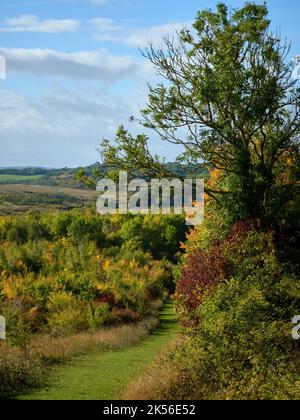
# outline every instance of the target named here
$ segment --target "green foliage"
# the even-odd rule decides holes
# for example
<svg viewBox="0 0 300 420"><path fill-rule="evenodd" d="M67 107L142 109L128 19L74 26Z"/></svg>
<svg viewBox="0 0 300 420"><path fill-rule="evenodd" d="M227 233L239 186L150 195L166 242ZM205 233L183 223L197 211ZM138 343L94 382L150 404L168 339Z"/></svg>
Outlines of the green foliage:
<svg viewBox="0 0 300 420"><path fill-rule="evenodd" d="M65 239L68 235L68 231L73 219L72 214L69 212L61 212L56 215L53 219L51 226L51 230L53 234L53 236L57 239L65 237Z"/></svg>
<svg viewBox="0 0 300 420"><path fill-rule="evenodd" d="M197 305L192 307L186 305L185 310L179 312L183 322L190 318L189 336L184 345L178 348L173 355L173 359L168 364L179 370L179 377L172 389L163 390L173 399L189 398L200 399L297 399L299 395L298 385L299 357L299 349L298 342L292 339L292 327L291 320L300 310L299 278L296 272L296 267L287 262L283 263L278 259L278 253L273 232L258 231L253 223L239 223L234 226L230 235L219 243L220 257L225 258L229 270L226 276L220 279L213 287L205 291L200 284L203 275L209 276L209 270L205 270L201 275L201 260L198 270L195 261L190 267L191 259L186 259L186 266L179 281L179 288L177 292L179 306L182 306L182 290L186 297L199 295L201 299L192 301ZM193 269L197 274L192 282L187 276L186 268ZM218 265L218 258L211 260L211 271ZM190 280L190 289L181 289ZM190 242L191 257L194 252Z"/></svg>
<svg viewBox="0 0 300 420"><path fill-rule="evenodd" d="M125 393L125 397L131 399L139 398L159 400L299 400L299 371L300 367L299 342L292 337L292 318L299 313L300 306L299 269L289 261L279 259L278 248L274 232L261 230L254 222L237 223L221 242L222 256L227 260L229 272L208 290L203 289L196 275L186 294L201 294L201 298L193 308L186 308L185 314L178 312L179 319L185 326L181 339L176 341L138 381ZM198 236L202 234L201 229L189 237L188 251L191 256L198 248ZM219 264L218 259L211 260L212 270ZM181 296L177 292L177 305L182 306ZM189 315L193 322L187 326L186 322ZM191 260L185 259L185 266L189 265ZM201 270L201 265L194 270ZM207 249L212 252L212 246Z"/></svg>
<svg viewBox="0 0 300 420"><path fill-rule="evenodd" d="M166 82L149 87L148 105L142 112L141 124L160 134L162 140L183 146L183 152L178 161L191 163L195 170L194 176L199 175L199 166L208 170L214 168L220 171L220 182L206 188L207 194L216 201L218 209L231 223L239 219L260 218L267 226L281 222L289 206L299 194L299 180L300 168L299 149L300 115L298 106L300 97L299 82L293 76L295 63L288 60L289 50L288 45L283 45L277 34L271 34L267 6L247 2L244 7L230 11L225 4L219 3L215 12L209 9L198 12L192 31L184 28L176 37L165 37L162 47L157 49L151 44L143 53ZM122 127L118 130L114 144L105 139L100 149L106 165L116 170L123 169L135 177L138 171L145 177L174 177L174 173L156 156L152 156L149 150L148 139L144 134L133 137Z"/></svg>
<svg viewBox="0 0 300 420"><path fill-rule="evenodd" d="M7 329L6 334L7 338L7 342L12 345L19 346L22 350L26 352L27 346L30 340L33 328L32 320L28 312L29 306L27 301L19 299L16 300L5 305L0 306L1 310L1 314L5 317Z"/></svg>
<svg viewBox="0 0 300 420"><path fill-rule="evenodd" d="M7 325L7 341L0 344L0 398L4 398L28 387L36 385L41 377L41 363L64 359L69 352L77 353L96 347L93 343L93 334L102 334L98 330L103 329L104 338L99 337L99 345L102 349L110 339L113 343L137 341L136 332L121 339L105 329L109 326L123 328L125 324L134 324L158 316L158 311L172 286L172 264L166 258L176 252L180 240L184 239L184 219L176 217L161 217L119 216L100 216L93 211L82 211L74 210L70 212L40 214L31 212L21 216L0 218L0 313L5 316ZM136 327L144 336L154 325L152 320L148 326L145 321L145 326ZM56 339L60 349L53 348ZM36 355L32 355L33 348Z"/></svg>
<svg viewBox="0 0 300 420"><path fill-rule="evenodd" d="M163 217L139 216L100 216L91 211L73 211L69 212L41 214L33 212L21 216L0 219L0 286L1 314L6 315L9 325L8 334L10 343L25 348L32 335L45 332L57 336L64 336L88 329L98 329L105 325L111 325L115 323L136 322L143 318L158 313L154 303L165 298L168 290L172 289L172 264L165 259L173 258L180 242L184 237L184 219L176 216Z"/></svg>
<svg viewBox="0 0 300 420"><path fill-rule="evenodd" d="M93 330L96 330L100 328L106 323L109 318L110 306L109 304L104 302L105 303L98 304L98 305L91 303L88 305L87 312L87 319L89 327Z"/></svg>
<svg viewBox="0 0 300 420"><path fill-rule="evenodd" d="M25 227L21 225L16 224L16 225L11 227L7 233L7 238L9 240L7 241L19 243L18 244L26 242L28 237L28 233Z"/></svg>
<svg viewBox="0 0 300 420"><path fill-rule="evenodd" d="M148 146L148 138L144 135L139 135L135 138L122 126L117 130L115 141L113 146L108 140L104 140L101 145L102 152L105 163L110 170L110 175L112 176L120 171L121 168L133 177L141 176L142 177L160 177L168 175L170 176L164 161L161 161L157 155L153 156L150 154Z"/></svg>
<svg viewBox="0 0 300 420"><path fill-rule="evenodd" d="M104 240L104 236L102 233L102 222L100 218L96 218L92 216L90 217L74 218L71 223L68 229L68 236L73 242L88 241L86 242L95 241L99 246L103 245Z"/></svg>
<svg viewBox="0 0 300 420"><path fill-rule="evenodd" d="M176 39L166 38L163 48L155 50L151 45L144 54L169 83L150 88L148 106L143 112L145 125L160 132L162 138L185 146L185 156L203 160L222 171L223 182L215 189L207 190L216 200L222 200L222 206L235 210L234 218L272 218L285 203L293 198L298 190L296 182L299 175L298 135L300 126L298 105L299 97L298 82L292 78L293 63L287 63L288 47L282 45L277 36L270 33L267 6L247 3L243 8L231 11L221 2L216 11L206 10L199 12L194 25L194 33L185 28ZM295 172L292 178L283 180L283 175L286 171L286 159L291 159ZM182 140L182 126L188 127L186 140Z"/></svg>
<svg viewBox="0 0 300 420"><path fill-rule="evenodd" d="M122 225L120 232L121 238L126 242L130 241L141 245L145 251L149 250L157 258L161 258L164 256L170 259L173 259L178 249L178 243L184 239L185 227L184 217L180 216L137 216L130 219Z"/></svg>

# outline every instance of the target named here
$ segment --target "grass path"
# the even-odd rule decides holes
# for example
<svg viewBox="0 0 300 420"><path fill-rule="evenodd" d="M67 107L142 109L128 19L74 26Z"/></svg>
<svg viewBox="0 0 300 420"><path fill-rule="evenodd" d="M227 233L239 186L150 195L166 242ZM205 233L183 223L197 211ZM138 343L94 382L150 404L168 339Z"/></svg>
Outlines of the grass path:
<svg viewBox="0 0 300 420"><path fill-rule="evenodd" d="M55 367L50 372L47 383L44 387L20 398L30 400L106 400L117 399L119 394L126 386L130 382L141 373L146 366L152 362L161 349L169 343L176 333L177 327L174 309L171 303L167 303L163 309L160 318L161 323L159 329L151 335L134 346L114 351L101 352L97 352L82 356L75 359L67 365Z"/></svg>

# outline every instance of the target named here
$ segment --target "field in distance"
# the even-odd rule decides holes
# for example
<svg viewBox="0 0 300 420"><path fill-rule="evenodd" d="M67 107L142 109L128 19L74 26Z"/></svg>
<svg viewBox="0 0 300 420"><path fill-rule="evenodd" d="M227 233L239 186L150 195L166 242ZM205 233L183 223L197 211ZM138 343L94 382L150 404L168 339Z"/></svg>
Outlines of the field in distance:
<svg viewBox="0 0 300 420"><path fill-rule="evenodd" d="M0 184L3 183L10 182L35 181L36 181L42 178L44 176L42 175L24 175L6 174L0 174Z"/></svg>
<svg viewBox="0 0 300 420"><path fill-rule="evenodd" d="M22 213L31 210L47 211L56 209L63 210L81 207L86 205L95 203L96 199L96 192L94 191L63 187L20 184L0 184L0 215L9 215Z"/></svg>
<svg viewBox="0 0 300 420"><path fill-rule="evenodd" d="M89 205L95 206L96 202L96 192L90 190L84 185L77 180L76 175L80 168L68 168L54 169L34 167L14 168L0 168L0 215L11 215L23 213L32 210L44 211L61 210L68 210L83 207ZM185 165L175 162L168 162L165 167L175 176L188 177L195 177L193 165ZM105 177L109 168L98 163L96 163L84 168L86 176L91 176L94 172L96 168ZM200 170L198 175L202 178L207 174L206 170ZM194 176L190 175L191 170Z"/></svg>

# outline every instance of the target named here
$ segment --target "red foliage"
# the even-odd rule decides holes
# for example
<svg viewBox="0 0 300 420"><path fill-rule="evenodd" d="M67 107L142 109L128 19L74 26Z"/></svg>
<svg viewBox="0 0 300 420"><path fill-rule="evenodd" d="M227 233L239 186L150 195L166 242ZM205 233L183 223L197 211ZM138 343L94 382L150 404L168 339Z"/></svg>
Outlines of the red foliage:
<svg viewBox="0 0 300 420"><path fill-rule="evenodd" d="M209 290L222 279L227 277L227 264L225 259L222 254L221 244L215 244L208 253L200 249L195 250L188 258L186 263L182 270L180 279L177 284L176 297L179 302L184 305L185 309L189 312L193 311L198 307L202 300L205 292Z"/></svg>
<svg viewBox="0 0 300 420"><path fill-rule="evenodd" d="M234 223L231 229L231 233L230 234L227 242L235 242L239 240L244 238L251 230L258 230L259 226L259 221L253 219L253 220L242 221L238 221Z"/></svg>
<svg viewBox="0 0 300 420"><path fill-rule="evenodd" d="M96 299L95 303L96 305L100 305L104 303L108 303L111 307L115 305L115 299L113 295L109 294L102 294Z"/></svg>
<svg viewBox="0 0 300 420"><path fill-rule="evenodd" d="M208 252L201 249L197 249L191 252L187 259L186 263L182 269L180 278L177 284L176 293L176 299L179 305L183 310L186 315L186 319L188 324L200 322L195 312L197 308L201 303L206 293L222 280L228 278L230 273L230 266L224 251L227 245L232 246L245 238L249 231L258 228L258 223L253 219L248 221L238 221L233 226L229 237L225 240L214 243Z"/></svg>

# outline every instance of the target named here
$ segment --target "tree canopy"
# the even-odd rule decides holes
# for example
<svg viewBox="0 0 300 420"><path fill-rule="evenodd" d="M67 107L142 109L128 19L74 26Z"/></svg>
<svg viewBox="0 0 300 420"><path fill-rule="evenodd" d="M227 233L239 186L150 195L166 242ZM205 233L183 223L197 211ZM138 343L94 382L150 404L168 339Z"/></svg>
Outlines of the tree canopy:
<svg viewBox="0 0 300 420"><path fill-rule="evenodd" d="M153 65L162 82L154 86L149 86L148 105L142 111L141 125L157 132L162 140L183 146L184 151L177 159L183 162L197 163L209 169L214 168L220 172L219 181L205 191L226 209L234 209L234 218L257 218L270 221L279 214L284 206L299 195L299 166L300 96L299 81L295 76L295 62L289 58L289 46L283 43L278 35L271 32L267 6L247 2L243 8L230 11L225 4L219 3L215 12L209 9L198 12L193 28L184 28L174 37L167 36L163 39L161 47L157 48L150 44L143 54ZM149 141L145 135L133 137L121 126L114 143L105 140L101 147L101 153L106 164L123 169L133 168L157 176L172 176L157 156L152 156L149 150Z"/></svg>

